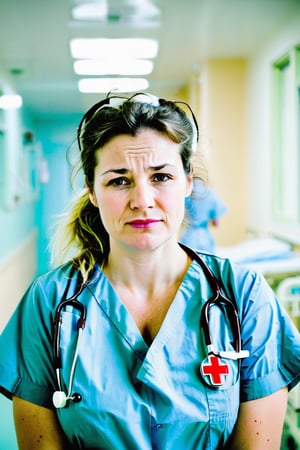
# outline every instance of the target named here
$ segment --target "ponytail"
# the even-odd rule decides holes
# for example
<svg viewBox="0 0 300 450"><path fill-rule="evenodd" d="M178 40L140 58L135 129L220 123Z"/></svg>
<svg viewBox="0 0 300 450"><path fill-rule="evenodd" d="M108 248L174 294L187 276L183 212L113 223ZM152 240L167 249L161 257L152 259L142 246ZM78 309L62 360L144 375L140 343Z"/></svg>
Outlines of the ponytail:
<svg viewBox="0 0 300 450"><path fill-rule="evenodd" d="M89 275L92 271L96 262L103 266L107 262L109 251L109 236L102 223L98 209L90 202L88 191L84 191L83 194L72 203L70 210L65 213L61 216L57 225L57 229L51 243L52 253L52 264L60 264L71 260L74 266L81 271L84 282L88 279Z"/></svg>

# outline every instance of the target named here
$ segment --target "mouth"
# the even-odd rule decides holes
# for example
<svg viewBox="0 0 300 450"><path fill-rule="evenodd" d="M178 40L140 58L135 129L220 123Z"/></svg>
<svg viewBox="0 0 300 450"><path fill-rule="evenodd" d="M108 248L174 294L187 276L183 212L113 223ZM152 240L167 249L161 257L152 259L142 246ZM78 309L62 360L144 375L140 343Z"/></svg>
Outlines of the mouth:
<svg viewBox="0 0 300 450"><path fill-rule="evenodd" d="M156 224L161 222L160 220L152 219L146 219L142 220L141 219L137 220L134 220L129 222L128 224L132 227L138 229L149 229L153 227Z"/></svg>

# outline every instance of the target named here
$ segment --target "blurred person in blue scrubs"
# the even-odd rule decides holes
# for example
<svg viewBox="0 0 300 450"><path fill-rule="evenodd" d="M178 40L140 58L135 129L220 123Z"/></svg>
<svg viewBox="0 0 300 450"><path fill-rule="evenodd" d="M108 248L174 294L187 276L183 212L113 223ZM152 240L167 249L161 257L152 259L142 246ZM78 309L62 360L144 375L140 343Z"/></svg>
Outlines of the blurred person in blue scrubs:
<svg viewBox="0 0 300 450"><path fill-rule="evenodd" d="M58 229L56 244L62 260L53 270L37 278L27 291L0 338L0 391L13 401L14 417L19 449L61 450L72 449L141 450L252 450L279 449L287 402L287 394L300 380L300 334L262 276L217 256L196 252L178 243L177 237L185 214L185 198L192 193L193 171L190 161L197 142L197 123L188 105L140 93L128 98L111 95L91 108L84 116L78 128L77 137L85 187L75 200Z"/></svg>
<svg viewBox="0 0 300 450"><path fill-rule="evenodd" d="M227 207L215 192L201 180L201 178L194 177L193 182L193 189L191 195L185 198L186 217L185 220L185 228L181 237L180 238L180 242L199 251L205 251L209 253L215 253L216 248L215 244L215 240L211 230L211 226L215 227L219 226L221 216L227 211Z"/></svg>

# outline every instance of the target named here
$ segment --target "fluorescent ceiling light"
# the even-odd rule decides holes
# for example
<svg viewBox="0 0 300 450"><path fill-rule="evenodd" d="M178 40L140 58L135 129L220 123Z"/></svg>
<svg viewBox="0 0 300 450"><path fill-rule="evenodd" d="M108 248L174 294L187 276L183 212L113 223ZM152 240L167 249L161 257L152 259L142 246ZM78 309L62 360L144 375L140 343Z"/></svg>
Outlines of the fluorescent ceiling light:
<svg viewBox="0 0 300 450"><path fill-rule="evenodd" d="M12 94L5 94L0 96L0 109L16 109L21 107L22 105L22 98L20 95Z"/></svg>
<svg viewBox="0 0 300 450"><path fill-rule="evenodd" d="M74 73L81 75L146 75L151 73L153 69L153 62L149 60L119 60L78 60L74 62Z"/></svg>
<svg viewBox="0 0 300 450"><path fill-rule="evenodd" d="M160 14L160 11L158 7L154 5L152 0L128 0L125 2L108 2L108 0L91 0L81 4L79 4L72 8L72 17L76 20L87 20L92 21L105 19L108 21L127 21L134 21L149 20L159 18Z"/></svg>
<svg viewBox="0 0 300 450"><path fill-rule="evenodd" d="M78 85L79 91L83 93L107 93L111 91L126 92L133 92L141 90L145 90L148 88L149 84L147 80L142 78L94 78L90 79L83 79L79 80Z"/></svg>
<svg viewBox="0 0 300 450"><path fill-rule="evenodd" d="M92 2L75 6L72 10L72 15L73 19L78 20L95 20L102 19L106 17L108 13L108 9L107 2L106 0L99 0L96 2Z"/></svg>
<svg viewBox="0 0 300 450"><path fill-rule="evenodd" d="M158 41L153 39L140 38L116 38L112 39L102 38L77 38L70 41L70 46L72 57L78 59L98 59L103 58L110 59L119 58L136 59L143 58L141 59L155 58L158 51Z"/></svg>

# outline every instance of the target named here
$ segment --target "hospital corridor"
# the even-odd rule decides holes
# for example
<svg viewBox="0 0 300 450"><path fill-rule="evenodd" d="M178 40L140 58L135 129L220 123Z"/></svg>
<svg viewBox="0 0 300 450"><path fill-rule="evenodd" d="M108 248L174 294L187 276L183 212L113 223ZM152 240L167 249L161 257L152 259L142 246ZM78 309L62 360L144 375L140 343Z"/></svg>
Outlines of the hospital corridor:
<svg viewBox="0 0 300 450"><path fill-rule="evenodd" d="M71 0L44 2L36 0L0 0L0 330L1 334L30 284L39 276L48 273L53 267L50 245L57 223L68 207L88 185L83 175L76 170L79 155L81 122L84 113L111 93L122 101L134 93L153 94L151 98L182 102L197 135L196 150L192 156L193 176L204 179L207 185L221 200L220 217L211 211L206 223L215 245L213 252L220 258L230 258L234 263L263 275L271 289L292 320L294 327L300 331L300 0L294 0ZM300 383L289 392L280 450L300 450ZM11 400L0 394L0 450L18 450ZM207 253L206 247L197 241L194 249ZM177 448L169 446L168 450L186 450L191 447ZM33 323L26 323L29 335ZM198 448L194 450L213 450L213 447ZM77 370L72 368L71 381ZM197 221L193 226L197 235ZM195 130L194 119L199 129Z"/></svg>

